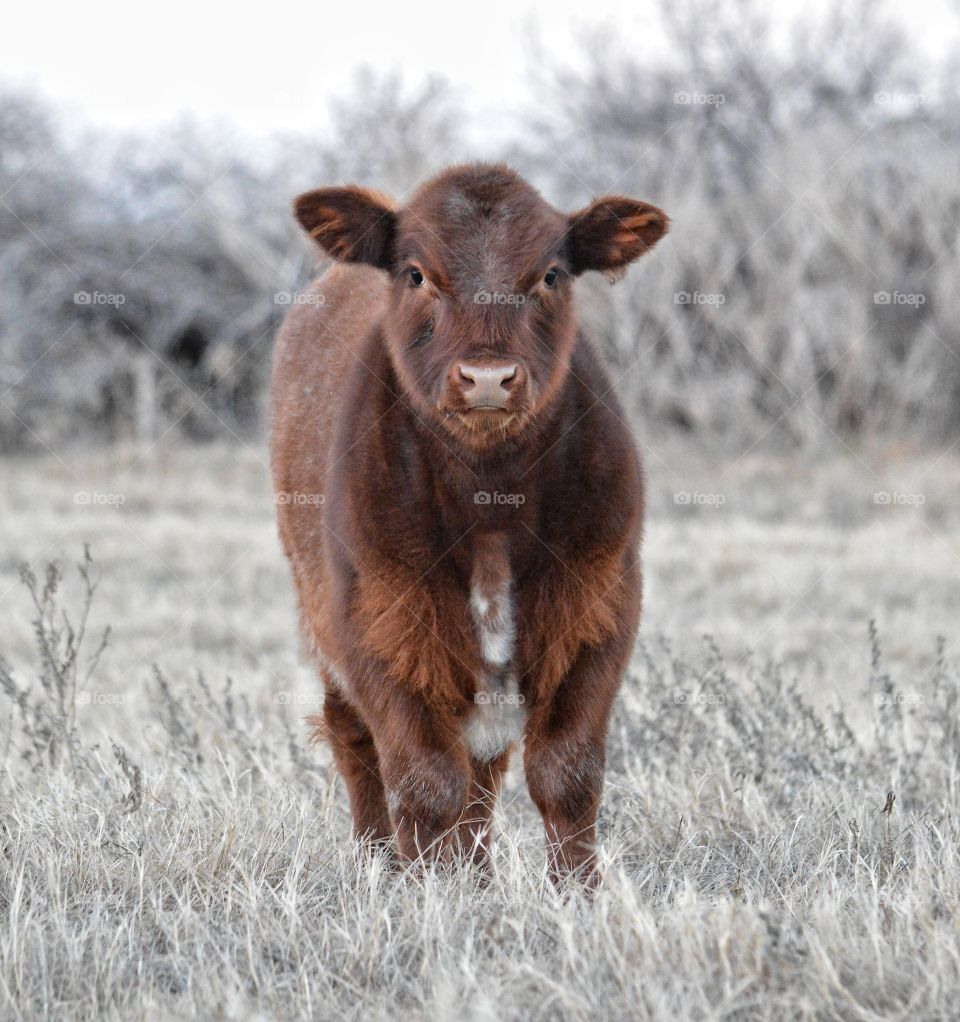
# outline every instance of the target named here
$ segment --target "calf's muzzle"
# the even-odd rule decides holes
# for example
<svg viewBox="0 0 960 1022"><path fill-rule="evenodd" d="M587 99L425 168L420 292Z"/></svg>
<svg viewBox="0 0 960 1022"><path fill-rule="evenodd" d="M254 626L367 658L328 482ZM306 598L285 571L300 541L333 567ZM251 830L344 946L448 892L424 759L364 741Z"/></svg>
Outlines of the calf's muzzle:
<svg viewBox="0 0 960 1022"><path fill-rule="evenodd" d="M522 366L514 362L457 362L451 372L450 386L461 398L467 409L507 410L511 397L520 393L526 382L526 375Z"/></svg>

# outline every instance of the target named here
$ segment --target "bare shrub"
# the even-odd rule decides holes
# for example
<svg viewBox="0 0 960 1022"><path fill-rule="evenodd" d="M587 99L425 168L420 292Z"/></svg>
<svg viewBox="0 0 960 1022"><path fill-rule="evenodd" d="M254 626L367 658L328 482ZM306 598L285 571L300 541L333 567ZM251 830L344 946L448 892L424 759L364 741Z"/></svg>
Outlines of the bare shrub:
<svg viewBox="0 0 960 1022"><path fill-rule="evenodd" d="M93 574L93 563L89 549L85 545L83 560L76 566L82 587L79 611L73 619L59 601L62 577L60 565L52 562L47 564L41 581L29 565L22 565L21 576L37 614L33 621L38 659L38 686L20 682L8 664L0 657L0 685L16 706L26 741L19 751L34 769L68 763L73 767L77 747L76 716L77 694L90 679L109 640L109 629L105 630L91 651L86 648L88 618L98 583Z"/></svg>
<svg viewBox="0 0 960 1022"><path fill-rule="evenodd" d="M773 10L748 1L732 4L690 0L658 6L669 43L663 60L651 62L622 31L599 31L588 37L576 69L549 62L539 71L536 92L553 100L531 109L525 158L554 193L571 203L611 190L644 196L672 213L674 233L639 270L643 283L611 292L598 281L589 283L594 319L630 404L652 427L672 425L737 447L766 438L805 444L869 435L909 435L939 442L955 436L960 420L960 340L951 292L959 267L955 239L960 226L957 120L949 96L957 90L956 64L933 68L907 35L878 5L862 2L795 19L786 29Z"/></svg>

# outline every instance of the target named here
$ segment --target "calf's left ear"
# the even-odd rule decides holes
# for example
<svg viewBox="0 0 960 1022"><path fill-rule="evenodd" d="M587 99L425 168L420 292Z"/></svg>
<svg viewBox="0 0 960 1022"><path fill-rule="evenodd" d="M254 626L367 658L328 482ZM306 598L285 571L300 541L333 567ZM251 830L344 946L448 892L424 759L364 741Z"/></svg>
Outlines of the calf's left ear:
<svg viewBox="0 0 960 1022"><path fill-rule="evenodd" d="M627 265L652 248L669 229L669 218L661 209L647 203L620 196L606 196L570 216L567 237L567 252L573 275L592 270L599 270L615 276L626 269Z"/></svg>
<svg viewBox="0 0 960 1022"><path fill-rule="evenodd" d="M381 269L389 269L392 263L393 245L396 226L396 216L393 203L389 198L375 191L354 186L315 189L301 195L294 201L294 215L305 231L332 257L343 262L365 263Z"/></svg>

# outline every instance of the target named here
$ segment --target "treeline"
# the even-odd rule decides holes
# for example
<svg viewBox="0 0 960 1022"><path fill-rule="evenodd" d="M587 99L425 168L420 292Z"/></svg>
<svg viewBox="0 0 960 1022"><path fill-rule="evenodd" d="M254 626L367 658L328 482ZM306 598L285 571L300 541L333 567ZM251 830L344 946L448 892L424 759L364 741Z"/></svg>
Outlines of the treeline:
<svg viewBox="0 0 960 1022"><path fill-rule="evenodd" d="M583 311L602 343L629 410L651 428L689 431L739 450L764 442L809 443L830 435L852 442L864 433L948 444L960 434L960 112L956 107L960 70L956 58L933 65L872 4L837 5L825 19L796 21L789 31L768 20L761 3L695 3L663 4L666 59L621 29L599 30L586 41L575 69L539 55L517 118L493 145L469 146L472 125L461 99L441 80L410 88L397 74L362 71L332 106L328 131L259 141L188 121L159 135L78 134L36 99L15 92L0 96L0 445L8 451L81 440L249 437L261 430L273 332L293 293L315 272L315 255L290 218L291 196L324 182L357 181L401 196L426 175L459 158L505 158L534 181L555 204L572 209L605 192L631 194L663 206L674 218L672 235L617 288L598 278L580 284Z"/></svg>

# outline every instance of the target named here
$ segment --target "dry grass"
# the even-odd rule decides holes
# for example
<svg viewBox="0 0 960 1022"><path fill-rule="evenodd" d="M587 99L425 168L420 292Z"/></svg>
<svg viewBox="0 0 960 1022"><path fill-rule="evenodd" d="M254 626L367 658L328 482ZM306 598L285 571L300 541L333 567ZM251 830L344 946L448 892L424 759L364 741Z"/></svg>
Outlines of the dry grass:
<svg viewBox="0 0 960 1022"><path fill-rule="evenodd" d="M958 854L960 721L956 659L960 511L953 505L960 469L952 456L851 456L789 463L751 457L736 465L688 464L674 452L649 452L651 509L646 558L650 581L644 634L613 723L602 829L605 881L593 902L545 882L538 821L515 773L506 792L495 878L483 889L464 871L397 880L376 860L355 860L343 794L323 750L307 748L302 718L317 705L316 685L297 657L292 597L274 536L267 479L256 452L210 449L137 456L119 453L3 464L3 639L0 822L0 1016L18 1018L745 1018L949 1018L960 998L960 864ZM89 587L73 566L89 541L99 582L79 654L75 650ZM879 492L923 493L924 504L874 504ZM123 495L123 505L73 503L76 492ZM37 606L17 575L22 559L34 566ZM681 492L723 495L724 502L675 504ZM42 575L45 561L66 557L63 583ZM107 624L111 642L87 680L87 668Z"/></svg>

